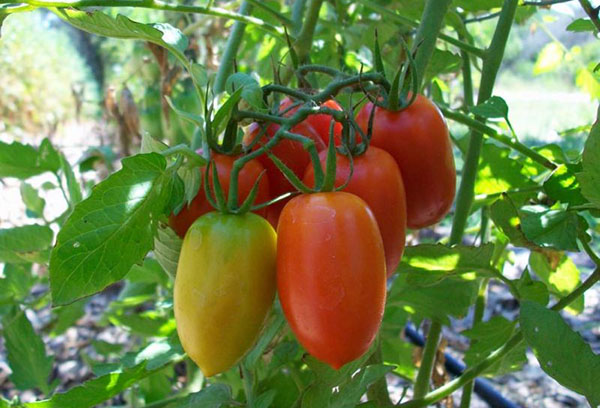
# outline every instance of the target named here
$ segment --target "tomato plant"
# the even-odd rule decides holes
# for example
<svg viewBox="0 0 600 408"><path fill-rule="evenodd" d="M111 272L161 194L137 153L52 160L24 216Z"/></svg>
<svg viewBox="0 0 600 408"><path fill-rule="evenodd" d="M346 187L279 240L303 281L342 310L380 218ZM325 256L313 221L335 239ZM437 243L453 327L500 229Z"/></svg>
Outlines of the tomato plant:
<svg viewBox="0 0 600 408"><path fill-rule="evenodd" d="M407 224L409 228L416 229L427 227L438 222L449 212L455 196L456 174L451 143L445 121L441 113L433 103L423 95L418 95L411 105L400 111L392 111L379 107L375 107L371 144L387 151L394 157L400 169L405 187L407 203ZM357 121L365 133L368 128L370 114L374 106L372 103L367 103L358 114Z"/></svg>
<svg viewBox="0 0 600 408"><path fill-rule="evenodd" d="M537 393L480 393L493 406L534 406L567 399L577 406L600 406L595 306L600 278L599 231L600 126L596 107L582 93L598 101L598 11L592 1L444 0L251 1L190 3L156 2L3 0L0 5L0 269L0 408L127 406L136 407L383 407L418 408L442 404L469 407L483 376L508 379ZM77 68L75 76L46 71L53 60ZM53 45L76 39L79 55ZM532 366L528 347L539 363Z"/></svg>
<svg viewBox="0 0 600 408"><path fill-rule="evenodd" d="M197 219L191 227L183 242L174 289L174 308L178 334L184 349L207 377L227 370L240 360L257 339L268 311L271 307L275 295L276 235L272 227L262 218L251 213L232 215L211 212ZM224 263L224 258L230 259Z"/></svg>
<svg viewBox="0 0 600 408"><path fill-rule="evenodd" d="M387 275L391 276L398 266L404 250L406 227L406 201L402 179L396 163L391 155L383 150L375 147L371 147L362 155L354 157L352 166L347 156L337 154L336 178L335 182L336 188L347 184L344 191L354 194L361 198L366 202L376 219L382 236L386 259ZM311 163L305 172L304 181L308 186L314 186L314 169ZM322 166L326 165L326 152L321 152L320 157Z"/></svg>
<svg viewBox="0 0 600 408"><path fill-rule="evenodd" d="M277 261L277 283L279 296L286 318L299 341L312 355L337 369L365 353L373 341L381 322L386 293L385 259L382 240L374 217L364 201L353 194L342 192L303 195L293 198L283 209L278 226Z"/></svg>
<svg viewBox="0 0 600 408"><path fill-rule="evenodd" d="M170 215L169 220L169 224L182 239L193 222L201 216L213 210L213 207L207 199L203 188L200 188L197 194L189 204L185 204L177 214ZM238 201L242 201L246 199L256 181L264 170L261 164L256 160L252 160L244 166L240 172L238 182ZM216 169L220 185L225 192L229 190L231 170L236 157L222 154L214 153L212 157L214 161L214 166L211 166L208 179L211 189L214 194L214 187L212 184L212 172ZM264 176L259 182L255 203L263 203L269 200L269 180ZM264 216L267 210L262 208L257 213ZM201 171L202 179L205 171L204 167Z"/></svg>

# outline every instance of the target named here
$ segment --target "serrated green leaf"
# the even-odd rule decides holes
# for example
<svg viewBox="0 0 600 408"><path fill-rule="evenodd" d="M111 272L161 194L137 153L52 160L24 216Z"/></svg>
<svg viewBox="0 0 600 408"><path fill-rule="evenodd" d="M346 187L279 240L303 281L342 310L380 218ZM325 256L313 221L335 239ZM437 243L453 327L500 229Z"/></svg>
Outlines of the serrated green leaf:
<svg viewBox="0 0 600 408"><path fill-rule="evenodd" d="M70 204L74 206L80 202L82 198L81 188L74 174L70 164L64 156L65 155L60 155L61 169L66 181L67 188L69 195Z"/></svg>
<svg viewBox="0 0 600 408"><path fill-rule="evenodd" d="M600 163L600 120L597 120L593 126L585 143L582 159L582 163L583 171L576 176L581 184L581 189L583 196L600 209L600 166L597 165Z"/></svg>
<svg viewBox="0 0 600 408"><path fill-rule="evenodd" d="M427 66L425 76L426 80L429 81L436 76L459 71L462 65L462 61L461 57L449 51L435 48L433 52L429 63Z"/></svg>
<svg viewBox="0 0 600 408"><path fill-rule="evenodd" d="M464 331L461 334L471 339L471 343L469 348L465 354L465 363L469 366L476 365L488 356L495 350L499 348L506 343L513 334L516 326L516 322L512 322L501 316L494 316L489 321L476 323L472 329ZM520 347L513 350L514 355L508 355L485 371L485 375L501 375L518 369L527 361L524 348Z"/></svg>
<svg viewBox="0 0 600 408"><path fill-rule="evenodd" d="M519 298L521 301L526 300L534 301L545 306L549 303L549 293L546 285L542 282L532 280L528 269L526 268L523 272L521 277L516 282L516 287L519 293Z"/></svg>
<svg viewBox="0 0 600 408"><path fill-rule="evenodd" d="M529 265L531 269L546 285L551 293L559 297L563 297L569 294L578 287L581 282L579 270L572 260L565 254L561 252L551 251L542 252L531 252L529 259ZM569 305L566 310L576 314L582 312L584 307L584 296L582 295Z"/></svg>
<svg viewBox="0 0 600 408"><path fill-rule="evenodd" d="M582 166L579 162L578 164L562 164L557 167L543 184L544 190L550 198L572 205L580 205L588 202L582 194L580 185L578 180L576 174L582 170Z"/></svg>
<svg viewBox="0 0 600 408"><path fill-rule="evenodd" d="M151 152L159 153L164 150L168 148L168 145L157 139L145 131L142 137L141 145L140 149L140 153L153 153Z"/></svg>
<svg viewBox="0 0 600 408"><path fill-rule="evenodd" d="M551 210L542 206L537 205L535 206L525 206L520 209L521 223L522 230L528 240L543 248L551 248L563 250L580 251L576 240L580 231L580 216L573 212L560 210Z"/></svg>
<svg viewBox="0 0 600 408"><path fill-rule="evenodd" d="M265 107L263 99L263 92L258 82L252 76L242 73L235 73L228 77L225 88L230 94L233 94L235 90L242 88L241 98L247 102L254 108L262 111Z"/></svg>
<svg viewBox="0 0 600 408"><path fill-rule="evenodd" d="M9 144L0 142L0 178L9 177L24 179L46 172L56 172L60 167L60 159L59 154L50 143L48 139L43 139L37 151L34 147L16 142Z"/></svg>
<svg viewBox="0 0 600 408"><path fill-rule="evenodd" d="M152 248L157 219L164 211L171 197L174 185L175 175L172 170L166 171L166 161L164 157L155 153L132 156L123 160L123 168L97 185L88 198L77 205L59 233L56 245L52 252L50 263L50 279L53 302L58 305L69 303L82 297L93 294L120 279L128 272L133 264L141 262L148 251Z"/></svg>
<svg viewBox="0 0 600 408"><path fill-rule="evenodd" d="M487 244L480 247L465 246L459 245L451 248L444 245L422 244L416 246L406 247L402 260L398 268L399 273L406 276L407 284L415 286L425 286L430 285L452 276L468 274L475 274L479 276L491 277L495 275L491 262L494 249L493 244Z"/></svg>
<svg viewBox="0 0 600 408"><path fill-rule="evenodd" d="M118 15L114 18L100 11L84 11L71 8L50 8L50 10L63 20L80 29L87 32L108 37L126 39L134 39L146 41L154 43L165 48L171 52L182 62L186 63L187 59L184 54L188 45L188 41L181 31L166 23L144 24L136 22L122 15Z"/></svg>
<svg viewBox="0 0 600 408"><path fill-rule="evenodd" d="M402 307L407 313L421 317L431 318L445 323L449 322L448 316L460 317L465 315L470 307L475 301L479 284L478 280L465 280L450 278L440 281L434 285L423 287L416 287L407 283L406 277L401 274L395 280L389 293L386 303L386 307Z"/></svg>
<svg viewBox="0 0 600 408"><path fill-rule="evenodd" d="M172 280L174 280L176 275L177 267L182 244L182 240L168 225L160 224L157 230L154 240L154 253L157 260L164 270L168 273Z"/></svg>
<svg viewBox="0 0 600 408"><path fill-rule="evenodd" d="M46 355L45 347L43 341L34 330L24 311L14 307L10 313L3 318L3 333L7 355L8 362L12 371L10 378L15 385L17 389L22 390L37 388L46 394L50 392L51 388L48 383L53 364L53 357Z"/></svg>
<svg viewBox="0 0 600 408"><path fill-rule="evenodd" d="M14 302L14 300L21 301L29 295L31 287L32 287L36 280L31 273L31 264L5 264L3 270L4 278L0 279L0 302L6 301L10 303Z"/></svg>
<svg viewBox="0 0 600 408"><path fill-rule="evenodd" d="M519 160L515 160L510 157L511 151L507 148L501 148L490 143L485 143L481 152L478 175L475 186L475 194L498 194L512 189L535 186L537 184L531 179L541 173L540 167L528 159Z"/></svg>
<svg viewBox="0 0 600 408"><path fill-rule="evenodd" d="M43 218L43 212L46 203L44 199L40 197L36 189L27 183L23 182L20 187L20 191L21 197L27 209L34 217L39 218Z"/></svg>
<svg viewBox="0 0 600 408"><path fill-rule="evenodd" d="M232 402L233 400L230 387L226 384L218 383L209 386L196 393L193 393L182 399L166 406L169 408L193 408L197 407L214 408L220 408Z"/></svg>
<svg viewBox="0 0 600 408"><path fill-rule="evenodd" d="M184 185L184 205L189 205L198 193L201 186L202 179L200 169L197 167L187 166L183 166L178 170L178 174L182 180Z"/></svg>
<svg viewBox="0 0 600 408"><path fill-rule="evenodd" d="M0 262L11 263L47 263L50 249L52 244L53 234L52 230L48 226L32 225L25 226L6 229L0 229Z"/></svg>
<svg viewBox="0 0 600 408"><path fill-rule="evenodd" d="M106 401L130 387L135 383L162 369L165 365L181 359L183 355L180 345L163 341L153 343L138 353L132 353L123 358L115 371L88 381L61 394L56 394L49 399L42 401L24 404L24 408L72 408L93 407Z"/></svg>
<svg viewBox="0 0 600 408"><path fill-rule="evenodd" d="M491 218L498 229L504 234L505 234L512 244L516 246L535 249L538 247L533 242L529 241L523 232L521 226L521 222L517 208L511 198L507 195L503 194L500 199L496 200L491 206L490 209Z"/></svg>
<svg viewBox="0 0 600 408"><path fill-rule="evenodd" d="M500 118L507 119L508 115L509 108L504 99L498 96L493 96L488 99L482 103L475 106L469 110L476 115L481 116L485 118L492 119Z"/></svg>
<svg viewBox="0 0 600 408"><path fill-rule="evenodd" d="M331 407L342 408L354 408L360 401L362 395L366 393L369 386L393 370L395 367L382 364L365 366L357 373L353 374L352 378L345 384L339 387L339 391L333 395L331 402Z"/></svg>
<svg viewBox="0 0 600 408"><path fill-rule="evenodd" d="M528 301L521 304L520 322L525 339L533 351L543 370L562 385L578 393L586 396L592 406L600 406L600 387L598 387L598 378L600 378L600 356L594 354L590 347L562 318L559 313L545 308L537 303Z"/></svg>
<svg viewBox="0 0 600 408"><path fill-rule="evenodd" d="M51 336L57 336L63 333L85 314L85 306L87 303L87 299L80 299L80 300L68 305L59 307L52 309L56 319L52 327Z"/></svg>

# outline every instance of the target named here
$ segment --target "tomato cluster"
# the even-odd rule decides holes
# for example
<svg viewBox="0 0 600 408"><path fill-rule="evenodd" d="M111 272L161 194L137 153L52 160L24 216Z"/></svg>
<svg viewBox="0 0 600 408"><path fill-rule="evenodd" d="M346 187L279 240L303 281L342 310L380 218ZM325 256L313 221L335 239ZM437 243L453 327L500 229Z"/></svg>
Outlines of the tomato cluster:
<svg viewBox="0 0 600 408"><path fill-rule="evenodd" d="M397 268L404 249L406 228L421 228L436 223L448 212L454 198L456 177L449 136L444 119L433 103L420 94L410 106L400 111L390 111L367 103L355 119L365 134L371 134L371 145L362 154L352 157L336 153L335 191L301 194L268 206L255 214L236 215L213 212L202 189L188 207L170 218L171 226L184 238L175 285L175 311L178 332L185 350L207 376L222 372L236 363L255 342L277 290L283 311L294 334L309 353L337 369L365 353L374 340L382 319L386 295L386 280ZM296 190L269 156L262 155L244 165L239 175L239 200L245 199L263 170L267 176L260 181L255 203L262 203ZM326 114L309 116L290 131L310 138L320 152L320 170L326 168L331 128L336 146L342 144L342 127ZM309 154L299 141L283 139L269 150L310 188L315 188L316 172ZM276 124L252 124L243 142L257 150L273 137L280 127ZM225 191L228 187L233 157L213 154L217 176ZM298 110L287 97L280 105L280 112L288 117ZM327 101L328 108L342 110L334 101Z"/></svg>

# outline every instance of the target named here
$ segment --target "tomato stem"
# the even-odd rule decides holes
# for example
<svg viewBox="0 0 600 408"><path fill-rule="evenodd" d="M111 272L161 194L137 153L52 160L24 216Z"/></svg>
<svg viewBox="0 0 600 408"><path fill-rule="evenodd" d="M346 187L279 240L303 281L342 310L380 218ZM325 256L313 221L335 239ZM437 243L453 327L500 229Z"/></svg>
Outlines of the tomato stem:
<svg viewBox="0 0 600 408"><path fill-rule="evenodd" d="M428 392L430 380L437 352L438 344L441 336L442 324L436 320L432 320L427 337L420 366L414 388L413 399L420 399Z"/></svg>
<svg viewBox="0 0 600 408"><path fill-rule="evenodd" d="M226 80L233 71L233 64L239 48L242 42L244 33L246 27L246 23L241 21L236 21L233 26L226 44L225 49L221 58L218 70L213 88L215 93L220 93L224 91ZM241 4L238 13L241 15L246 16L250 14L252 9L252 2L245 0Z"/></svg>

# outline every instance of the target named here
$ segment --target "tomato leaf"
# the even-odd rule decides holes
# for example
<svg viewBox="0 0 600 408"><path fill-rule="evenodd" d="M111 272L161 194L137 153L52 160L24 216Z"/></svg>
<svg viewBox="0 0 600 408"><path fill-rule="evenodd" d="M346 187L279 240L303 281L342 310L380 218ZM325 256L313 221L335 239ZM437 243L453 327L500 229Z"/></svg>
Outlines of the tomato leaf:
<svg viewBox="0 0 600 408"><path fill-rule="evenodd" d="M531 252L529 259L529 265L531 269L548 288L551 293L559 297L563 297L569 294L580 285L581 281L579 270L572 260L564 253L555 251L546 251L542 252ZM569 305L566 310L572 313L582 313L584 306L584 296L582 295Z"/></svg>
<svg viewBox="0 0 600 408"><path fill-rule="evenodd" d="M182 240L170 227L165 224L159 224L154 240L154 253L158 262L171 278L174 279L176 275L178 262L182 244Z"/></svg>
<svg viewBox="0 0 600 408"><path fill-rule="evenodd" d="M521 221L522 230L528 240L543 248L550 248L575 251L579 253L579 248L577 242L577 238L582 229L586 230L586 224L583 218L573 212L560 210L550 210L542 206L537 205L535 206L525 206L520 209Z"/></svg>
<svg viewBox="0 0 600 408"><path fill-rule="evenodd" d="M53 364L53 357L47 356L42 339L38 336L24 312L17 307L13 307L10 312L3 318L3 333L7 355L7 359L12 371L10 378L15 385L17 389L22 390L37 388L46 394L51 392L51 387L48 383Z"/></svg>
<svg viewBox="0 0 600 408"><path fill-rule="evenodd" d="M80 202L82 198L81 188L75 176L71 166L65 157L61 153L60 157L61 169L66 181L67 189L69 193L70 204L74 206Z"/></svg>
<svg viewBox="0 0 600 408"><path fill-rule="evenodd" d="M571 22L566 28L567 31L576 32L582 32L589 31L593 32L595 31L595 27L593 23L590 19L584 18L580 18Z"/></svg>
<svg viewBox="0 0 600 408"><path fill-rule="evenodd" d="M562 385L587 397L591 406L600 406L600 387L598 387L598 378L600 378L600 357L593 352L590 347L562 318L559 313L548 309L534 302L525 301L521 306L520 323L525 339L533 351L543 370Z"/></svg>
<svg viewBox="0 0 600 408"><path fill-rule="evenodd" d="M470 0L457 0L453 5L461 8L466 11L471 12L484 11L500 7L504 4L502 0L480 0L476 1Z"/></svg>
<svg viewBox="0 0 600 408"><path fill-rule="evenodd" d="M471 329L462 332L461 334L467 337L471 340L470 347L466 352L464 361L469 366L476 365L509 340L515 331L516 323L501 316L494 316L489 321L476 323ZM527 361L524 347L518 347L513 350L514 355L507 354L504 359L487 369L485 373L488 375L492 374L497 375L504 374L518 369Z"/></svg>
<svg viewBox="0 0 600 408"><path fill-rule="evenodd" d="M236 90L241 88L241 98L254 108L260 110L264 110L266 107L263 100L263 92L258 82L252 76L242 73L235 73L228 77L225 88L232 95Z"/></svg>
<svg viewBox="0 0 600 408"><path fill-rule="evenodd" d="M496 200L491 206L491 217L500 231L505 234L512 244L516 246L534 249L539 248L535 244L528 239L522 231L521 222L517 208L510 196L503 194L500 199Z"/></svg>
<svg viewBox="0 0 600 408"><path fill-rule="evenodd" d="M445 323L449 322L448 317L450 315L457 317L463 316L467 313L469 308L474 302L477 296L478 284L478 280L463 280L456 278L449 278L439 282L434 285L423 287L417 287L408 283L406 278L403 274L399 274L393 284L388 296L386 303L386 309L397 307L403 308L407 312L418 317L425 317L435 319Z"/></svg>
<svg viewBox="0 0 600 408"><path fill-rule="evenodd" d="M35 218L43 218L43 212L46 203L44 199L40 197L36 189L26 182L22 182L20 188L20 192L22 200L26 207L26 211L28 216Z"/></svg>
<svg viewBox="0 0 600 408"><path fill-rule="evenodd" d="M53 238L53 232L49 227L37 225L28 225L26 226L18 227L7 229L0 229L0 262L13 263L47 263Z"/></svg>
<svg viewBox="0 0 600 408"><path fill-rule="evenodd" d="M406 248L397 272L405 276L407 284L418 286L428 286L448 277L474 273L478 276L493 277L499 273L491 266L491 261L494 250L494 244L486 244L480 247L476 247L459 245L451 248L444 245L423 244Z"/></svg>
<svg viewBox="0 0 600 408"><path fill-rule="evenodd" d="M11 304L15 301L21 301L29 295L31 287L36 283L36 279L31 275L31 264L5 264L3 270L4 278L0 279L0 303L6 302Z"/></svg>
<svg viewBox="0 0 600 408"><path fill-rule="evenodd" d="M516 188L531 187L536 185L532 178L539 175L542 171L540 167L529 159L524 159L514 160L510 157L511 151L507 148L501 148L488 142L483 145L480 159L478 176L475 186L475 194L495 194L504 192Z"/></svg>
<svg viewBox="0 0 600 408"><path fill-rule="evenodd" d="M213 384L205 388L198 392L189 395L173 404L168 405L169 408L193 408L197 407L210 408L220 408L233 402L233 399L230 388L227 384L217 383L218 384Z"/></svg>
<svg viewBox="0 0 600 408"><path fill-rule="evenodd" d="M544 190L550 198L572 205L581 205L587 203L587 201L581 191L580 184L575 174L583 170L582 166L579 162L578 164L563 164L558 166L552 173L548 179L544 182L543 186Z"/></svg>
<svg viewBox="0 0 600 408"><path fill-rule="evenodd" d="M334 407L345 408L354 408L360 401L362 395L366 393L369 386L390 372L395 368L392 366L381 364L365 366L357 373L353 374L350 380L346 383L339 387L339 392L333 394L331 401L331 405Z"/></svg>
<svg viewBox="0 0 600 408"><path fill-rule="evenodd" d="M34 147L16 142L9 144L0 142L0 178L9 177L24 179L46 172L56 172L60 167L60 158L59 154L54 148L48 139L43 139L37 151Z"/></svg>
<svg viewBox="0 0 600 408"><path fill-rule="evenodd" d="M135 383L162 369L167 364L180 360L184 356L180 344L165 341L154 342L137 353L130 353L126 354L112 372L98 377L88 381L63 393L56 394L49 399L42 401L24 404L24 408L76 408L96 406L110 399Z"/></svg>
<svg viewBox="0 0 600 408"><path fill-rule="evenodd" d="M79 10L71 8L50 8L50 10L60 18L75 27L87 32L108 37L126 39L134 39L146 41L154 43L165 48L175 55L182 62L187 65L187 57L183 54L188 45L188 41L181 31L170 25L164 23L146 24L136 22L122 15L118 15L114 18L98 10L92 12Z"/></svg>
<svg viewBox="0 0 600 408"><path fill-rule="evenodd" d="M600 163L600 120L597 120L593 126L586 141L582 159L583 171L577 175L581 186L583 196L598 208L600 208L600 166L597 165Z"/></svg>
<svg viewBox="0 0 600 408"><path fill-rule="evenodd" d="M516 280L516 287L519 293L519 300L527 300L534 301L543 305L546 306L549 300L549 292L545 284L540 281L534 281L531 277L528 269L526 268L521 275L520 279Z"/></svg>
<svg viewBox="0 0 600 408"><path fill-rule="evenodd" d="M475 106L470 109L471 112L482 117L490 119L500 118L507 119L508 117L508 106L503 98L497 96L493 96L488 99L482 103Z"/></svg>
<svg viewBox="0 0 600 408"><path fill-rule="evenodd" d="M58 305L69 303L81 297L93 294L123 277L135 263L141 262L148 251L152 248L157 219L164 211L171 197L176 177L172 169L166 170L166 159L159 154L151 153L130 157L123 160L123 168L96 186L89 198L78 204L58 234L57 242L50 259L50 280L53 302Z"/></svg>

